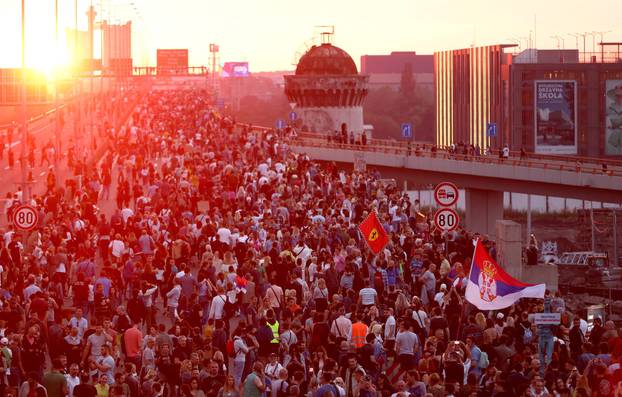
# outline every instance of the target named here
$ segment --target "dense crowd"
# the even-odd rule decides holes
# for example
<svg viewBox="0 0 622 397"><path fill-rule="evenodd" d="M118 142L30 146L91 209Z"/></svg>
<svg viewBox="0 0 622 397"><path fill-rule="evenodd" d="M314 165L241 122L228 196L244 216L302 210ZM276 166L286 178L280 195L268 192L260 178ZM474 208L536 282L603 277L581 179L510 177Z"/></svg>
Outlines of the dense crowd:
<svg viewBox="0 0 622 397"><path fill-rule="evenodd" d="M153 92L143 98L123 129L105 131L114 144L97 166L75 168L79 177L30 200L42 214L36 230L23 236L9 224L0 242L0 395L18 397L159 397L312 396L316 397L419 396L588 396L611 397L620 395L622 336L613 323L596 320L588 333L584 313L567 313L562 296L549 294L544 300L523 300L503 311L481 312L463 299L475 239L480 238L494 258L496 245L483 236L460 229L446 236L433 228L416 200L380 178L379 173L343 170L332 164L321 165L290 150L291 130L262 130L238 124L214 110L207 95L200 91ZM357 227L370 211L376 211L392 241L377 255L371 254ZM562 313L560 326L534 325L533 314L545 311ZM7 206L7 217L23 198L19 192ZM97 208L111 199L117 208L110 214Z"/></svg>

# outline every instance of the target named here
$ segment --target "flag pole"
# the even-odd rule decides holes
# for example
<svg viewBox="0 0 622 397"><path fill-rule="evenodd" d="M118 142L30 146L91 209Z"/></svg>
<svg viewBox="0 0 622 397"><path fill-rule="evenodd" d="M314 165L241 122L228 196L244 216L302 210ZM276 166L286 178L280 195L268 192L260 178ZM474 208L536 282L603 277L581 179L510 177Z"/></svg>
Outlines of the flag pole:
<svg viewBox="0 0 622 397"><path fill-rule="evenodd" d="M468 286L468 282L471 278L471 273L474 265L474 261L476 253L477 248L479 244L479 236L478 239L476 241L475 246L471 260L471 264L467 281L467 288ZM466 294L466 287L465 289L465 296Z"/></svg>

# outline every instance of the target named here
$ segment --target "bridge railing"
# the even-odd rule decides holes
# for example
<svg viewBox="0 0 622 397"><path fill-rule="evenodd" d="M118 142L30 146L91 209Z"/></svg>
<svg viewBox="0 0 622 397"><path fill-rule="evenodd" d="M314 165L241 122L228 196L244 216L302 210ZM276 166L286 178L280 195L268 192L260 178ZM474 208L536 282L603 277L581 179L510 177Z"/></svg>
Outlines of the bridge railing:
<svg viewBox="0 0 622 397"><path fill-rule="evenodd" d="M31 124L37 122L41 120L49 117L55 114L57 110L61 110L67 106L65 105L60 105L59 107L51 109L45 112L35 116L31 117L27 120L28 124ZM4 124L0 124L0 130L5 130L12 127L12 123L8 123ZM21 126L21 122L16 124L17 127Z"/></svg>
<svg viewBox="0 0 622 397"><path fill-rule="evenodd" d="M608 165L606 166L618 167L622 168L622 160L607 158L605 159L592 157L565 155L545 154L529 152L525 156L530 159L546 160L571 163L575 164L578 162L582 164L590 164L601 167L603 163ZM408 147L406 142L389 139L372 139L369 145L403 148ZM298 133L299 137L314 139L322 139L327 140L328 135L309 132ZM420 149L430 151L434 145L429 143L415 143L411 147L419 146ZM449 151L449 147L437 147L437 153ZM520 157L520 151L510 151L510 157Z"/></svg>
<svg viewBox="0 0 622 397"><path fill-rule="evenodd" d="M509 165L516 166L537 168L545 170L565 171L581 173L605 175L622 177L622 170L611 169L603 170L601 163L597 165L582 163L561 162L559 161L553 162L531 157L522 159L519 157L512 156L508 158L501 158L497 156L456 154L445 151L417 150L414 147L410 149L401 145L379 145L373 142L369 145L329 142L318 139L311 139L299 136L293 139L292 144L302 146L323 148L330 149L338 149L354 151L382 153L429 158L486 163L487 164Z"/></svg>

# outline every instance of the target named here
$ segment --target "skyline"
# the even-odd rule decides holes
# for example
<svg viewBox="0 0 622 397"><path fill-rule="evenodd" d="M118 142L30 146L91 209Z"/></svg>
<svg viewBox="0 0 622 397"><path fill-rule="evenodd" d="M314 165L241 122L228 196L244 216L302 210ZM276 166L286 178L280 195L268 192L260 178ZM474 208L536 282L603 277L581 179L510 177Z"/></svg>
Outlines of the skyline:
<svg viewBox="0 0 622 397"><path fill-rule="evenodd" d="M617 4L610 0L600 2L599 7L576 12L585 3L574 0L566 1L563 11L555 4L526 0L519 9L507 10L505 5L486 0L475 0L467 4L453 0L440 0L432 2L396 0L381 8L371 0L331 2L324 0L293 6L285 0L252 1L244 0L233 3L202 2L194 0L178 0L172 8L169 0L135 0L133 6L121 0L98 0L92 2L98 12L115 22L133 21L133 50L134 64L155 66L156 48L188 48L190 66L209 65L209 42L220 45L220 64L229 61L249 61L251 72L285 70L292 70L297 59L305 50L304 44L311 39L316 25L335 25L335 34L333 43L347 51L354 59L360 71L360 55L387 54L393 51L415 51L421 54L431 54L436 51L499 43L511 44L510 38L523 37L522 46L524 50L530 31L538 48L557 48L557 40L550 36L563 36L566 48L576 48L576 41L567 33L585 31L606 31L605 41L622 41L622 32L614 14L602 11L617 8ZM27 65L49 70L51 63L66 64L71 54L64 44L64 28L73 26L73 0L59 0L60 50L55 52L54 35L54 0L26 0ZM0 6L0 35L13 38L5 41L0 59L0 67L14 67L20 65L20 4L20 0L4 0ZM86 12L91 0L79 0L79 29L86 29ZM592 43L600 39L587 36L586 52L592 51ZM579 49L583 50L583 40L579 38ZM96 57L99 45L95 39Z"/></svg>

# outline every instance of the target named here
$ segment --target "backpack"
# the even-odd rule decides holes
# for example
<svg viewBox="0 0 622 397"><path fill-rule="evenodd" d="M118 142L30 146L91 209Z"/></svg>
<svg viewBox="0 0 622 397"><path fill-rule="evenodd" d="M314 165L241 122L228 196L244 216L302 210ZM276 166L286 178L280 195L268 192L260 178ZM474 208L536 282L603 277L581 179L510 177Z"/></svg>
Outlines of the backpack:
<svg viewBox="0 0 622 397"><path fill-rule="evenodd" d="M226 353L227 353L229 357L234 357L235 354L234 349L234 343L232 339L228 339L226 343Z"/></svg>
<svg viewBox="0 0 622 397"><path fill-rule="evenodd" d="M533 333L531 329L526 327L521 324L520 324L524 331L523 336L523 344L526 345L530 344L532 342L533 338Z"/></svg>
<svg viewBox="0 0 622 397"><path fill-rule="evenodd" d="M279 388L277 391L276 396L279 397L287 397L288 395L288 391L287 393L288 388L285 388L285 391L283 387L285 385L285 381L281 381Z"/></svg>
<svg viewBox="0 0 622 397"><path fill-rule="evenodd" d="M488 367L489 365L489 359L488 355L485 351L481 350L480 351L480 357L479 361L478 366L480 369L484 369Z"/></svg>
<svg viewBox="0 0 622 397"><path fill-rule="evenodd" d="M378 291L383 291L384 287L384 282L382 277L382 273L380 271L376 271L374 274L374 281L373 279L374 285L374 289L376 289Z"/></svg>

